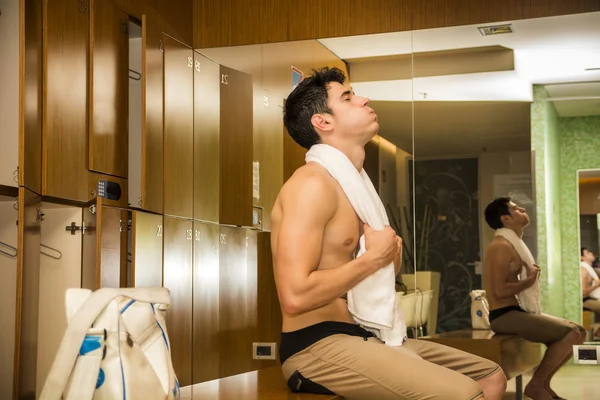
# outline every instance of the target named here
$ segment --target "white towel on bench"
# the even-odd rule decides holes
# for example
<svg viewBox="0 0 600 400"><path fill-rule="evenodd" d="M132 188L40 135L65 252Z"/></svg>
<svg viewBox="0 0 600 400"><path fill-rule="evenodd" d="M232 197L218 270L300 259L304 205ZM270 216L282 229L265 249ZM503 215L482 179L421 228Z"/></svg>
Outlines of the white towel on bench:
<svg viewBox="0 0 600 400"><path fill-rule="evenodd" d="M524 242L513 230L505 228L501 228L495 231L495 236L500 236L506 239L513 247L517 252L522 261L530 267L535 264L535 260L527 246ZM517 298L522 308L527 312L539 314L541 313L541 308L539 282L539 274L538 277L533 285L517 294ZM527 278L527 271L525 266L522 266L519 276L519 280L523 280Z"/></svg>
<svg viewBox="0 0 600 400"><path fill-rule="evenodd" d="M390 346L401 346L406 336L406 327L404 317L400 308L396 308L395 277L394 263L380 269L362 281L348 292L348 307L355 320ZM331 146L323 144L318 144L311 147L305 158L306 162L315 162L325 167L340 185L361 221L368 224L373 230L383 230L389 222L385 208L380 198L367 174L363 169L359 172L345 154ZM365 239L363 234L359 240L360 246L357 257L365 253Z"/></svg>

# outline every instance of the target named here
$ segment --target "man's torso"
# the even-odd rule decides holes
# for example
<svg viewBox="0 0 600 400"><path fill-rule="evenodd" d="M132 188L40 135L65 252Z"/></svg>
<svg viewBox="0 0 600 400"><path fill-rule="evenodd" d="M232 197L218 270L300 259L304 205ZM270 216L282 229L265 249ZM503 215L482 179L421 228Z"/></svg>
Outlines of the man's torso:
<svg viewBox="0 0 600 400"><path fill-rule="evenodd" d="M508 242L504 239L500 237L495 237L490 244L490 246L500 246L504 247L499 251L505 251L510 252L510 263L507 265L495 265L492 263L484 263L484 286L490 309L493 310L510 306L518 306L519 304L515 295L504 297L497 296L493 286L499 282L494 282L494 278L493 269L500 268L509 269L509 275L508 282L519 282L518 275L521 270L523 263L515 249L510 244L506 246Z"/></svg>

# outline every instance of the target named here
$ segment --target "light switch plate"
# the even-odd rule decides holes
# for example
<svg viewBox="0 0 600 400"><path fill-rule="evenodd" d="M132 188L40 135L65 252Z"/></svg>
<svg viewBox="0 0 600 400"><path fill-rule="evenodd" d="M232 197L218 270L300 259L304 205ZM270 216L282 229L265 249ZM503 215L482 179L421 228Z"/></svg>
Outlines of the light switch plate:
<svg viewBox="0 0 600 400"><path fill-rule="evenodd" d="M276 343L272 342L272 343L255 342L253 345L253 359L264 360L276 360Z"/></svg>

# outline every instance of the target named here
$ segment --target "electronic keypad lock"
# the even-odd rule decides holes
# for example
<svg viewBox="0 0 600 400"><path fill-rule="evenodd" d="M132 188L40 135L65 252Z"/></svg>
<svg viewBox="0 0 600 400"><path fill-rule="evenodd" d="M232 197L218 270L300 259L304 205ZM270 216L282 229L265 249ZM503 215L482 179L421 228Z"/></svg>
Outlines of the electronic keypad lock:
<svg viewBox="0 0 600 400"><path fill-rule="evenodd" d="M596 344L592 344L574 345L573 348L574 364L581 364L596 365L600 364L600 343Z"/></svg>
<svg viewBox="0 0 600 400"><path fill-rule="evenodd" d="M121 197L121 188L118 183L106 180L99 180L97 184L97 196L103 198L110 200L118 201Z"/></svg>

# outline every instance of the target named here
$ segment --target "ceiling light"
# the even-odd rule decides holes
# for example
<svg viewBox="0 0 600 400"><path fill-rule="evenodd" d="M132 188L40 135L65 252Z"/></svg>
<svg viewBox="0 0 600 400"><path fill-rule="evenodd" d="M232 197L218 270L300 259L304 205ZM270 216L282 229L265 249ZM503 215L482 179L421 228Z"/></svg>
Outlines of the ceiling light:
<svg viewBox="0 0 600 400"><path fill-rule="evenodd" d="M585 71L593 71L600 70L600 67L595 67L591 68L586 68Z"/></svg>
<svg viewBox="0 0 600 400"><path fill-rule="evenodd" d="M478 27L478 29L483 36L495 35L500 34L513 33L512 25L510 24L506 24L504 25L498 25L492 26Z"/></svg>

